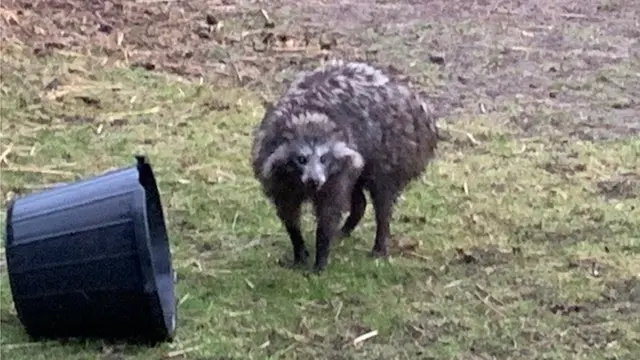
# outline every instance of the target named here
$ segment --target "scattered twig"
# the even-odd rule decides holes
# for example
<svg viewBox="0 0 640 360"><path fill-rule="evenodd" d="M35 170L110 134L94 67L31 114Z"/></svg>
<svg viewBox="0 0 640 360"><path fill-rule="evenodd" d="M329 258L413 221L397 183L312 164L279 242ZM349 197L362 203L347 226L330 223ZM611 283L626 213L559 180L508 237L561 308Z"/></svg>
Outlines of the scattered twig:
<svg viewBox="0 0 640 360"><path fill-rule="evenodd" d="M45 92L44 97L50 100L53 100L61 98L70 93L76 93L85 91L96 90L121 90L122 86L117 84L113 85L101 86L98 84L89 84L85 85L68 85L62 86L58 89L50 92Z"/></svg>
<svg viewBox="0 0 640 360"><path fill-rule="evenodd" d="M260 12L263 17L265 21L265 27L274 27L275 25L274 21L272 20L268 14L265 9L261 9Z"/></svg>
<svg viewBox="0 0 640 360"><path fill-rule="evenodd" d="M27 190L37 190L50 189L59 186L66 185L66 183L51 183L47 184L25 184L20 186L22 189Z"/></svg>
<svg viewBox="0 0 640 360"><path fill-rule="evenodd" d="M428 261L431 259L429 257L422 255L412 251L408 251L403 253L410 256L423 260Z"/></svg>
<svg viewBox="0 0 640 360"><path fill-rule="evenodd" d="M256 35L260 35L264 33L265 30L261 29L257 30L251 30L243 31L240 35L240 40L242 40L245 38Z"/></svg>
<svg viewBox="0 0 640 360"><path fill-rule="evenodd" d="M9 351L19 349L38 347L49 345L53 345L57 343L54 341L51 341L47 342L31 342L27 343L7 344L3 344L1 348L5 351Z"/></svg>
<svg viewBox="0 0 640 360"><path fill-rule="evenodd" d="M443 125L439 125L439 127L447 131L455 132L458 133L463 134L468 138L471 143L475 145L479 145L480 143L471 133L461 130L455 128L449 125L441 124Z"/></svg>
<svg viewBox="0 0 640 360"><path fill-rule="evenodd" d="M337 306L336 315L335 313L334 320L337 322L340 315L343 307L343 305L342 301L340 301Z"/></svg>
<svg viewBox="0 0 640 360"><path fill-rule="evenodd" d="M476 291L472 291L473 295L475 296L484 304L490 309L497 313L499 315L505 318L507 317L504 313L491 304L487 299L490 295L485 298L484 298Z"/></svg>
<svg viewBox="0 0 640 360"><path fill-rule="evenodd" d="M374 330L364 334L357 337L353 340L353 344L354 346L364 341L374 337L378 335L378 331L376 330Z"/></svg>
<svg viewBox="0 0 640 360"><path fill-rule="evenodd" d="M235 62L229 62L229 64L234 74L234 78L238 86L242 86L242 76L237 65L236 66Z"/></svg>
<svg viewBox="0 0 640 360"><path fill-rule="evenodd" d="M556 13L551 11L547 11L543 10L542 12L546 15L559 17L567 19L577 19L600 20L606 20L606 18L599 16L588 15L584 14L572 13ZM496 9L495 13L505 15L510 15L523 16L526 15L519 11L508 10L500 9Z"/></svg>
<svg viewBox="0 0 640 360"><path fill-rule="evenodd" d="M32 173L37 173L49 175L74 176L75 174L71 172L67 171L48 169L35 168L31 167L21 166L14 166L3 169L3 171L15 172Z"/></svg>
<svg viewBox="0 0 640 360"><path fill-rule="evenodd" d="M251 314L251 311L231 311L227 312L227 314L228 316L233 318L236 317L242 316L246 316Z"/></svg>
<svg viewBox="0 0 640 360"><path fill-rule="evenodd" d="M277 48L272 48L273 51L284 53L292 53L309 52L310 49L307 47L281 47Z"/></svg>
<svg viewBox="0 0 640 360"><path fill-rule="evenodd" d="M594 277L600 277L601 273L600 270L600 266L594 261L591 265L591 275Z"/></svg>
<svg viewBox="0 0 640 360"><path fill-rule="evenodd" d="M296 341L285 348L276 352L274 355L274 358L278 358L282 357L285 353L289 352L294 349L297 345Z"/></svg>
<svg viewBox="0 0 640 360"><path fill-rule="evenodd" d="M12 20L14 24L23 27L18 19L18 15L19 14L14 11L8 10L2 7L0 7L0 14L8 25L11 25Z"/></svg>
<svg viewBox="0 0 640 360"><path fill-rule="evenodd" d="M170 3L178 1L176 0L137 0L134 2L144 4L165 3Z"/></svg>
<svg viewBox="0 0 640 360"><path fill-rule="evenodd" d="M281 335L287 337L294 340L299 343L309 343L310 339L305 336L305 335L297 333L294 333L288 330L283 328L284 329L275 330Z"/></svg>
<svg viewBox="0 0 640 360"><path fill-rule="evenodd" d="M257 238L259 239L254 239L252 240L248 243L238 247L233 250L236 252L238 252L243 251L249 248L252 248L257 246L261 243L261 239Z"/></svg>
<svg viewBox="0 0 640 360"><path fill-rule="evenodd" d="M160 107L157 106L152 108L138 111L127 112L113 113L105 115L102 120L108 123L110 123L117 119L127 118L132 116L145 115L155 114L160 111Z"/></svg>
<svg viewBox="0 0 640 360"><path fill-rule="evenodd" d="M66 57L75 57L79 58L88 57L90 56L86 54L82 54L74 51L66 50L56 50L55 53ZM86 70L82 69L74 68L74 70L81 72L86 73Z"/></svg>
<svg viewBox="0 0 640 360"><path fill-rule="evenodd" d="M10 154L13 149L14 144L12 143L10 143L0 156L0 163L4 162L4 163L8 165L8 163L6 160L7 156Z"/></svg>
<svg viewBox="0 0 640 360"><path fill-rule="evenodd" d="M250 289L254 289L255 287L255 286L251 281L246 278L244 280L247 285Z"/></svg>
<svg viewBox="0 0 640 360"><path fill-rule="evenodd" d="M170 359L186 355L187 353L199 350L200 346L195 346L193 347L186 348L184 349L176 350L168 352L164 358Z"/></svg>
<svg viewBox="0 0 640 360"><path fill-rule="evenodd" d="M563 18L570 19L603 19L602 17L592 16L587 15L583 14L573 13L561 13L559 14L554 14L556 15Z"/></svg>
<svg viewBox="0 0 640 360"><path fill-rule="evenodd" d="M116 45L119 47L121 47L124 39L124 33L122 32L118 32L116 41ZM125 58L128 58L128 55L125 51Z"/></svg>
<svg viewBox="0 0 640 360"><path fill-rule="evenodd" d="M479 284L475 284L476 289L486 297L490 298L496 303L502 306L506 305L501 301L491 294L481 286Z"/></svg>
<svg viewBox="0 0 640 360"><path fill-rule="evenodd" d="M180 306L190 297L190 294L188 293L184 295L179 301L177 306L179 307Z"/></svg>
<svg viewBox="0 0 640 360"><path fill-rule="evenodd" d="M445 289L449 288L456 287L462 283L464 281L460 279L457 280L455 280L449 283L444 286Z"/></svg>

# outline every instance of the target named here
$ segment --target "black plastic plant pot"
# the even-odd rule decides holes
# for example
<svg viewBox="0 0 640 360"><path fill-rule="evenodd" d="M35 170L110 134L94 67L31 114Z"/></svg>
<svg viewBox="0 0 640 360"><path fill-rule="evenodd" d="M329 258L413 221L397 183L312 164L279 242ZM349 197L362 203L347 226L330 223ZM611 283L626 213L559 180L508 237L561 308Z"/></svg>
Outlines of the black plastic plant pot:
<svg viewBox="0 0 640 360"><path fill-rule="evenodd" d="M136 166L109 172L96 177L56 187L37 193L15 199L9 204L6 222L6 247L7 269L14 302L19 319L32 338L96 338L125 339L148 342L172 341L176 326L176 306L171 256L160 197L152 169L144 157L138 156Z"/></svg>

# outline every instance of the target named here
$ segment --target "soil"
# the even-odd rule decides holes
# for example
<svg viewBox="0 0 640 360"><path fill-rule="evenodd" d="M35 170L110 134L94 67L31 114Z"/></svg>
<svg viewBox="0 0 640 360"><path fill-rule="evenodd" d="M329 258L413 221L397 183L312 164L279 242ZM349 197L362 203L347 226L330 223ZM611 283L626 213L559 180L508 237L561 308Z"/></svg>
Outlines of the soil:
<svg viewBox="0 0 640 360"><path fill-rule="evenodd" d="M526 137L542 133L592 140L636 136L640 131L640 57L638 11L632 0L601 1L597 0L577 1L407 1L373 0L338 2L316 0L303 2L284 0L256 1L245 0L175 1L146 0L132 1L90 1L68 0L28 1L8 0L3 2L1 14L7 26L3 36L16 40L32 48L35 54L45 56L56 50L105 55L116 65L138 67L152 71L165 71L189 77L199 77L222 86L246 86L258 90L267 101L271 100L296 71L331 57L370 61L402 75L423 90L442 114L470 113L494 115Z"/></svg>

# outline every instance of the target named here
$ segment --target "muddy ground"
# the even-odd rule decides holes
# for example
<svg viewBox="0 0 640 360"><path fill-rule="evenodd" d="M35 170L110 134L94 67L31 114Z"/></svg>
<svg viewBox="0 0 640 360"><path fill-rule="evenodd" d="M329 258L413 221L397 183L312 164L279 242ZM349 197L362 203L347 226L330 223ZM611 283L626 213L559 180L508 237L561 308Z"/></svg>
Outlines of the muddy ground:
<svg viewBox="0 0 640 360"><path fill-rule="evenodd" d="M164 71L190 77L201 77L222 87L241 84L258 90L268 102L296 71L330 57L365 60L387 67L406 76L429 96L441 114L502 112L502 125L507 124L523 136L546 133L590 140L636 135L640 132L640 44L639 11L633 0L543 1L306 1L167 1L149 0L127 1L81 1L69 0L27 1L5 0L2 6L2 16L8 25L2 36L20 41L42 57L54 49L107 56L116 65L142 67L151 71ZM446 119L455 122L455 115Z"/></svg>

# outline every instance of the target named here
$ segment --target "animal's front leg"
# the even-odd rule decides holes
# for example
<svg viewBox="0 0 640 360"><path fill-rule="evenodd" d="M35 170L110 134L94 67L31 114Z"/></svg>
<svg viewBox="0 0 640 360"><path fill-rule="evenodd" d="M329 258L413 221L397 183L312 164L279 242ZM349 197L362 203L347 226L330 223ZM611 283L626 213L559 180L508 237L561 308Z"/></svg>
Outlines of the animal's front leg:
<svg viewBox="0 0 640 360"><path fill-rule="evenodd" d="M300 229L301 201L293 198L291 200L278 202L276 205L278 215L285 227L291 241L293 249L293 259L292 263L285 261L280 261L280 264L286 267L294 267L306 264L309 254L305 246L303 237Z"/></svg>
<svg viewBox="0 0 640 360"><path fill-rule="evenodd" d="M306 264L309 254L306 248L299 226L290 226L286 226L287 231L292 243L293 249L293 266L300 266Z"/></svg>
<svg viewBox="0 0 640 360"><path fill-rule="evenodd" d="M314 266L314 273L320 273L325 269L328 263L331 244L336 240L340 233L341 229L342 214L350 209L351 205L351 197L360 171L356 169L334 176L327 183L321 192L317 194L313 202L317 220L316 237L316 258Z"/></svg>
<svg viewBox="0 0 640 360"><path fill-rule="evenodd" d="M339 210L334 208L327 208L319 214L316 232L316 258L314 266L314 272L317 273L321 272L327 267L330 251L330 246L336 237L339 227L341 218Z"/></svg>
<svg viewBox="0 0 640 360"><path fill-rule="evenodd" d="M316 258L313 272L318 273L324 270L328 263L331 244L339 237L341 226L342 214L350 208L350 195L353 190L355 177L351 178L347 176L333 178L335 179L327 186L314 203L315 211L317 219L316 238Z"/></svg>

